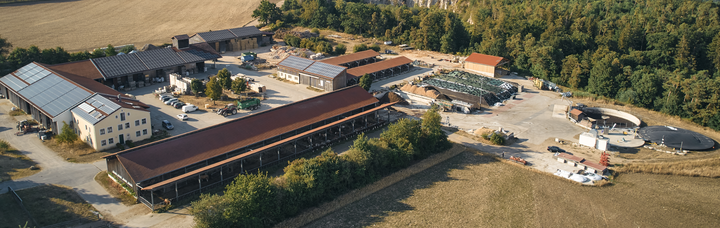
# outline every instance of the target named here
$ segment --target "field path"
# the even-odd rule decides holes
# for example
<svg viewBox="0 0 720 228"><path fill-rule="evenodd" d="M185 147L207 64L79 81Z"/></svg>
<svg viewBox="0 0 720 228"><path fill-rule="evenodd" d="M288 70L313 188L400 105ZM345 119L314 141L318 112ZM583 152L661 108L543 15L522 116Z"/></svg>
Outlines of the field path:
<svg viewBox="0 0 720 228"><path fill-rule="evenodd" d="M47 1L0 5L0 34L16 47L28 47L35 44L42 49L60 46L69 51L90 50L111 44L116 46L130 44L140 47L148 43L158 44L169 43L172 36L182 34L191 35L195 33L243 26L253 21L252 12L259 4L260 0L219 0L210 2L195 0L155 0L151 1L131 0L124 1L102 0L65 0L63 1ZM276 3L280 0L269 0Z"/></svg>

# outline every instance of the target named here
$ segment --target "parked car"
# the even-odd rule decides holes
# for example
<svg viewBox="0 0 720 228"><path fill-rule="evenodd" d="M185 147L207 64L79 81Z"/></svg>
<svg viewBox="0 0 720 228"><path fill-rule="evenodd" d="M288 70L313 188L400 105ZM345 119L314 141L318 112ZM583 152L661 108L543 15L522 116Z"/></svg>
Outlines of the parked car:
<svg viewBox="0 0 720 228"><path fill-rule="evenodd" d="M172 98L172 96L165 94L166 95L161 95L159 96L159 100L163 101L163 100L167 98L167 99Z"/></svg>
<svg viewBox="0 0 720 228"><path fill-rule="evenodd" d="M181 102L177 102L172 105L172 106L176 108L177 109L179 109L183 107L184 105L185 107L185 103Z"/></svg>
<svg viewBox="0 0 720 228"><path fill-rule="evenodd" d="M167 128L165 129L170 130L174 129L174 126L167 120L162 120L162 127Z"/></svg>
<svg viewBox="0 0 720 228"><path fill-rule="evenodd" d="M187 113L198 110L198 107L194 105L190 104L186 104L186 105L182 107L182 111L186 113Z"/></svg>
<svg viewBox="0 0 720 228"><path fill-rule="evenodd" d="M173 99L169 99L164 102L165 104L169 105L174 101L178 101L178 99L176 98L171 98Z"/></svg>
<svg viewBox="0 0 720 228"><path fill-rule="evenodd" d="M182 102L178 100L175 100L171 102L170 103L169 105L174 107L176 103L182 103Z"/></svg>
<svg viewBox="0 0 720 228"><path fill-rule="evenodd" d="M188 118L187 114L179 114L175 116L177 117L177 118L181 120L187 120Z"/></svg>
<svg viewBox="0 0 720 228"><path fill-rule="evenodd" d="M547 149L549 152L566 152L565 150L560 148L556 146L548 146Z"/></svg>

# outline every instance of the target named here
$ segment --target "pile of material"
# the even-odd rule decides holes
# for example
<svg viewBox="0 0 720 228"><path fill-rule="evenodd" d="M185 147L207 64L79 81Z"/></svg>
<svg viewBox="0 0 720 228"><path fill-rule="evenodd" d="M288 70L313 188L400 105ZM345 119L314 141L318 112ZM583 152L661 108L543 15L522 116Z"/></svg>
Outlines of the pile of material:
<svg viewBox="0 0 720 228"><path fill-rule="evenodd" d="M303 56L303 52L306 56L310 57L315 56L314 58L319 59L325 58L322 54L318 55L312 51L309 50L304 48L297 48L289 46L285 46L275 45L270 49L271 53L271 59L276 59L280 60L285 58L291 55L298 56Z"/></svg>
<svg viewBox="0 0 720 228"><path fill-rule="evenodd" d="M403 91L427 97L434 99L436 99L440 96L439 92L435 90L429 89L426 87L421 87L414 85L409 84L405 84L401 89Z"/></svg>
<svg viewBox="0 0 720 228"><path fill-rule="evenodd" d="M379 99L381 104L396 102L399 104L406 105L409 103L406 101L400 96L394 92L387 92L380 98Z"/></svg>

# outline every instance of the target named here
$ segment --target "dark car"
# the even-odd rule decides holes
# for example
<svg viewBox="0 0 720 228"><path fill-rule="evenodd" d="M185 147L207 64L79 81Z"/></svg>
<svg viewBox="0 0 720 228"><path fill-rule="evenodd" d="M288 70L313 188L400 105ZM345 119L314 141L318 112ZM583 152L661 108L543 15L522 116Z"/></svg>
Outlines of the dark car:
<svg viewBox="0 0 720 228"><path fill-rule="evenodd" d="M548 146L547 149L550 152L566 152L566 151L556 146Z"/></svg>
<svg viewBox="0 0 720 228"><path fill-rule="evenodd" d="M174 97L168 96L161 99L161 100L163 103L167 101L168 100L172 99Z"/></svg>
<svg viewBox="0 0 720 228"><path fill-rule="evenodd" d="M162 120L162 127L166 128L166 129L170 130L174 129L174 126L167 120Z"/></svg>
<svg viewBox="0 0 720 228"><path fill-rule="evenodd" d="M173 108L174 106L177 110L178 109L182 108L185 104L182 102L177 102L173 104Z"/></svg>

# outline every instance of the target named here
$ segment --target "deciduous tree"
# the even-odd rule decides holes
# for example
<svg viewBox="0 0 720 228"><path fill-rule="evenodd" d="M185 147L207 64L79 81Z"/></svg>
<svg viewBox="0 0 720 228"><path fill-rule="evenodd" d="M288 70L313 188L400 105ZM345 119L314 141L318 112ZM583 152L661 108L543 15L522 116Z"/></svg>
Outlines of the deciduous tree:
<svg viewBox="0 0 720 228"><path fill-rule="evenodd" d="M358 83L360 87L361 87L367 91L371 88L372 83L372 79L370 75L366 73L362 76L360 78Z"/></svg>
<svg viewBox="0 0 720 228"><path fill-rule="evenodd" d="M219 99L222 95L222 87L218 81L217 75L212 77L209 78L211 79L207 82L206 86L205 93L207 97L213 100L213 104L215 104L215 101Z"/></svg>
<svg viewBox="0 0 720 228"><path fill-rule="evenodd" d="M281 18L282 12L276 5L272 3L267 0L262 0L258 8L253 11L252 17L257 19L264 24L268 24L270 22L275 21Z"/></svg>

